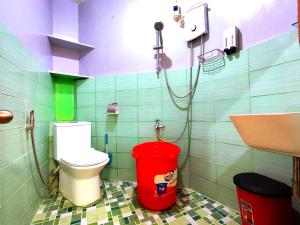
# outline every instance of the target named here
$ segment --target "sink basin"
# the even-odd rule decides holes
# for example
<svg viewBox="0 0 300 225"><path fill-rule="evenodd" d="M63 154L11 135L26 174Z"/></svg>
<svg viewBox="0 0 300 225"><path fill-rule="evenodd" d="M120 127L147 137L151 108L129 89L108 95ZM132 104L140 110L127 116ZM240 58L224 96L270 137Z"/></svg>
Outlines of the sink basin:
<svg viewBox="0 0 300 225"><path fill-rule="evenodd" d="M300 113L296 112L297 113L285 113L263 114L254 114L232 115L230 117L235 126L243 140L246 144L252 147L259 148L263 150L295 156L300 157Z"/></svg>

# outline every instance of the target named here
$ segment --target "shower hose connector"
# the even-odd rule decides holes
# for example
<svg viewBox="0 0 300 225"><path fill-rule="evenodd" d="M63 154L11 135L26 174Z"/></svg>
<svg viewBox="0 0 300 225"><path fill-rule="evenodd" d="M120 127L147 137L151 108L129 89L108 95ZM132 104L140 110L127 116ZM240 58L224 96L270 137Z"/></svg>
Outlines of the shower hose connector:
<svg viewBox="0 0 300 225"><path fill-rule="evenodd" d="M155 129L161 129L165 127L162 123L163 122L158 119L156 119L155 122Z"/></svg>

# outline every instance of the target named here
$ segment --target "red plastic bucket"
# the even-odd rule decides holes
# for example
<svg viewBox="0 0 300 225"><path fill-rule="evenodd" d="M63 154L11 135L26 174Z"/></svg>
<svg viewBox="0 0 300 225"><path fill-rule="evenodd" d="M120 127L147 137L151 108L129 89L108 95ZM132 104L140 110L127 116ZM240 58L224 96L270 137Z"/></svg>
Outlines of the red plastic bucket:
<svg viewBox="0 0 300 225"><path fill-rule="evenodd" d="M178 157L180 153L180 148L176 145L163 142L148 142L146 143L140 144L134 147L132 155L136 161L136 169L137 183L138 199L141 204L146 208L157 211L169 208L176 202L177 167Z"/></svg>

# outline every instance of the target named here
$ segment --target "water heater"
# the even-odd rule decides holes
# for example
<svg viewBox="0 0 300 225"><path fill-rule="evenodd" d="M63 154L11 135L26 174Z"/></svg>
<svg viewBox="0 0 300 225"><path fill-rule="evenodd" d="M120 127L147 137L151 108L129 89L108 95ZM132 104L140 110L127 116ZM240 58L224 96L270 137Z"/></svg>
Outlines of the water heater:
<svg viewBox="0 0 300 225"><path fill-rule="evenodd" d="M184 20L185 26L184 24L185 30L185 40L188 41L194 40L204 34L208 34L208 5L205 3L199 3L190 7L187 11L185 15Z"/></svg>

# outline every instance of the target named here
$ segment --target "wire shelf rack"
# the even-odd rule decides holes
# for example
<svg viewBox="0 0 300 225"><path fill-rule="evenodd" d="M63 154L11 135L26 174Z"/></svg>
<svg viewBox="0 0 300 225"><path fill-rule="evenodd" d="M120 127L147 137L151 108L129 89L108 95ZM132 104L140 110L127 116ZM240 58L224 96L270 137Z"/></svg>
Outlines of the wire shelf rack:
<svg viewBox="0 0 300 225"><path fill-rule="evenodd" d="M219 49L214 49L210 51L205 53L198 56L200 63L202 64L203 72L209 74L213 74L217 73L225 67L225 65L224 52Z"/></svg>

